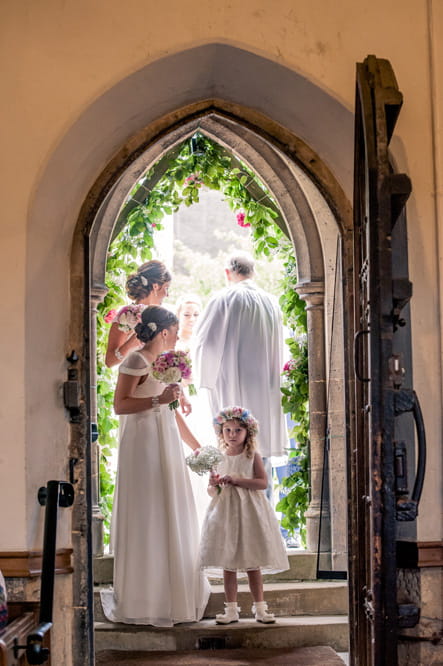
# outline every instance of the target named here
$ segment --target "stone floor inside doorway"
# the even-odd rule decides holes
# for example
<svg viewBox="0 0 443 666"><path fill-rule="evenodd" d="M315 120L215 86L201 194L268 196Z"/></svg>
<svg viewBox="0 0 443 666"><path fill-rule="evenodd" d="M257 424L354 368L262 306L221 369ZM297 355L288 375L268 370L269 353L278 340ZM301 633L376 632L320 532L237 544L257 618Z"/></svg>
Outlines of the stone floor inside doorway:
<svg viewBox="0 0 443 666"><path fill-rule="evenodd" d="M124 652L112 650L100 652L96 659L96 666L205 666L209 664L216 666L339 666L348 665L348 655L344 653L338 654L331 648L327 646L315 646L311 647L271 649L255 649L209 650L175 652Z"/></svg>

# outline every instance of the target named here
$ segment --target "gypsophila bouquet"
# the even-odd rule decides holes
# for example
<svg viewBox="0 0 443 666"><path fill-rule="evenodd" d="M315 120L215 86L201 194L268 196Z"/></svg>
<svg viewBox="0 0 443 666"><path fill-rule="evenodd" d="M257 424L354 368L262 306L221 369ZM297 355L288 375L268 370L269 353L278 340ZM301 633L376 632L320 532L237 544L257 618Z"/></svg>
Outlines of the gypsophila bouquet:
<svg viewBox="0 0 443 666"><path fill-rule="evenodd" d="M201 476L206 473L211 471L213 467L223 460L223 455L218 448L211 446L206 446L195 450L193 453L186 457L186 463L190 468L194 472Z"/></svg>
<svg viewBox="0 0 443 666"><path fill-rule="evenodd" d="M191 470L201 476L208 472L211 472L217 464L223 460L223 455L218 448L211 446L206 446L195 450L193 453L186 457L185 461ZM221 491L221 486L217 484L216 489L219 494Z"/></svg>
<svg viewBox="0 0 443 666"><path fill-rule="evenodd" d="M192 363L189 355L186 351L177 350L161 353L152 364L152 374L155 379L167 384L179 382L183 380L190 380L192 376ZM176 409L179 404L177 399L169 404L170 409ZM191 386L195 394L195 389L193 385L189 385L190 394L192 395Z"/></svg>
<svg viewBox="0 0 443 666"><path fill-rule="evenodd" d="M114 314L112 321L118 324L119 331L130 332L134 330L135 326L142 321L142 312L146 306L142 304L131 304L133 305L124 306ZM112 310L107 316L112 314ZM107 320L105 316L105 321Z"/></svg>

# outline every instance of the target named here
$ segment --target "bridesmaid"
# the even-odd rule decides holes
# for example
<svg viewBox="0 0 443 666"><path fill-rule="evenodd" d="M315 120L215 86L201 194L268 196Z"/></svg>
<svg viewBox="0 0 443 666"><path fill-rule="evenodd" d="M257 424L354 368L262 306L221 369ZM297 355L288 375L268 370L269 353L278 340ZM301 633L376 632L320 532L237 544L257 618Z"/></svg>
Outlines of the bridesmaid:
<svg viewBox="0 0 443 666"><path fill-rule="evenodd" d="M134 328L142 348L128 355L120 365L114 401L115 412L120 416L118 469L111 531L114 554L114 589L103 590L101 596L105 616L114 622L168 626L178 623L198 621L202 616L209 597L209 586L198 564L199 535L195 505L181 442L185 442L193 450L200 446L178 410L171 410L168 405L180 396L180 387L177 383L165 384L154 378L151 369L152 363L161 352L174 349L177 341L178 319L172 312L159 306L147 306L142 313L142 321Z"/></svg>
<svg viewBox="0 0 443 666"><path fill-rule="evenodd" d="M171 279L171 275L163 263L157 260L150 260L139 267L136 273L129 276L126 282L126 291L133 303L145 305L161 305L164 299L168 294L168 290ZM109 334L105 361L106 367L113 367L122 361L128 353L140 347L140 343L136 336L134 331L126 332L119 329L118 322L113 322Z"/></svg>

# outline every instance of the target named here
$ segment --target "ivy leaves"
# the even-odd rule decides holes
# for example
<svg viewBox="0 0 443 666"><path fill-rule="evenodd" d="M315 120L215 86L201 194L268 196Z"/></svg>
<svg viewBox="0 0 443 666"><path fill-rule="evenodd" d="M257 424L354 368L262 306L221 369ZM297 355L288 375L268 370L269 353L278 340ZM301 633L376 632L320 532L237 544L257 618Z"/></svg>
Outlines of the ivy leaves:
<svg viewBox="0 0 443 666"><path fill-rule="evenodd" d="M291 360L286 363L283 370L282 397L283 412L289 413L294 424L289 436L297 442L297 449L290 449L290 457L296 458L298 464L292 474L282 480L281 484L285 490L284 497L277 503L276 510L282 512L281 524L291 535L298 527L302 542L305 543L306 537L306 520L304 515L308 507L309 473L309 447L308 357L305 333L298 336L290 338L287 342L291 351Z"/></svg>

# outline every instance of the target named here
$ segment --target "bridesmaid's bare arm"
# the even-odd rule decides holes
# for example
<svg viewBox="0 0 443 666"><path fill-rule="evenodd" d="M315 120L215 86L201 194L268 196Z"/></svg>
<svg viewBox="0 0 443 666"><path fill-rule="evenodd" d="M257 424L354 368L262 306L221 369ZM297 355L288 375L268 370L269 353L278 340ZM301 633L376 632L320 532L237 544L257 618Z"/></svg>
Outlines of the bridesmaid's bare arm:
<svg viewBox="0 0 443 666"><path fill-rule="evenodd" d="M201 448L199 443L189 428L182 415L176 410L176 416L177 424L181 438L192 450L196 450L197 448Z"/></svg>
<svg viewBox="0 0 443 666"><path fill-rule="evenodd" d="M120 363L131 351L140 348L141 344L133 331L129 333L120 330L117 322L113 322L111 326L109 333L106 353L105 356L105 365L108 367L112 367ZM121 357L117 356L118 353Z"/></svg>

